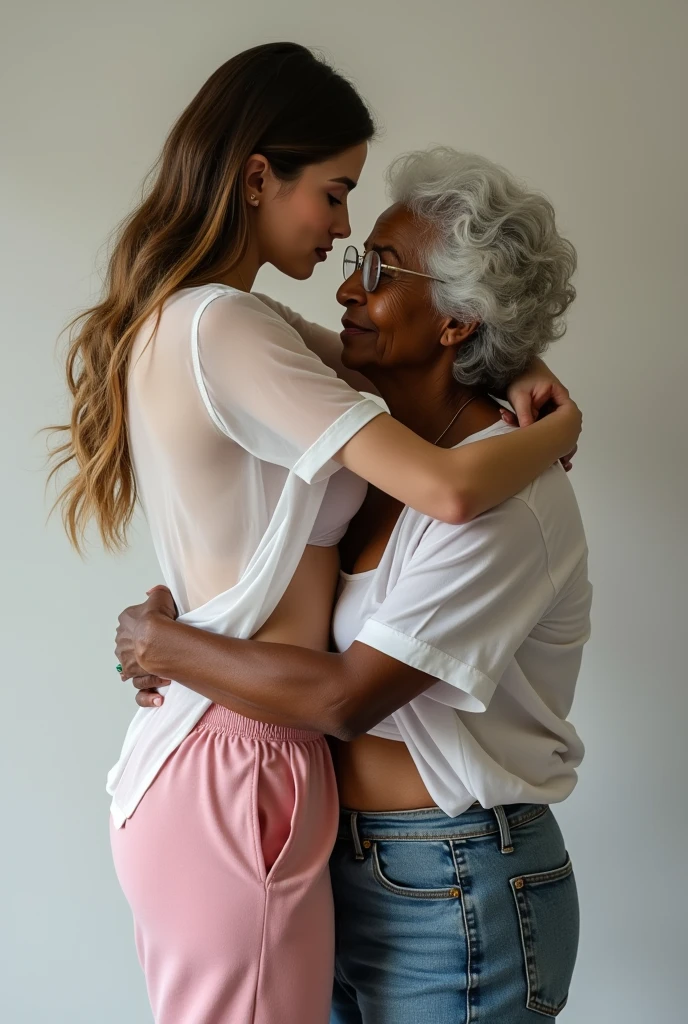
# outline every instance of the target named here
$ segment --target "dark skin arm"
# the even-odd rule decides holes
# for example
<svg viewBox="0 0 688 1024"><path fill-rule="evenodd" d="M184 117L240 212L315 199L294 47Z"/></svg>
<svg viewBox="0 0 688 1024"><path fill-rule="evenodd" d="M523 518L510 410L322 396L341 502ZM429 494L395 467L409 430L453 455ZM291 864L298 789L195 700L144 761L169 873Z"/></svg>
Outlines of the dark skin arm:
<svg viewBox="0 0 688 1024"><path fill-rule="evenodd" d="M124 668L123 678L132 678L137 689L137 703L143 707L158 707L165 699L156 689L171 676L210 699L244 715L279 724L309 728L347 739L366 731L432 685L435 679L358 642L342 654L331 654L295 646L233 639L203 632L174 622L177 612L168 590L157 587L147 603L126 609L119 621L117 655ZM530 372L514 384L507 392L523 426L532 422L548 399L563 401L569 393L538 359ZM561 461L568 471L572 454ZM515 419L510 413L502 412L513 423Z"/></svg>
<svg viewBox="0 0 688 1024"><path fill-rule="evenodd" d="M176 622L176 610L169 590L156 587L144 604L127 608L119 618L116 653L123 669L122 679L132 679L139 692L136 703L152 707L156 696L151 689L172 678L214 701L244 715L277 724L318 731L347 741L359 736L431 686L436 679L357 641L345 652L337 654L284 644L236 639L207 632Z"/></svg>

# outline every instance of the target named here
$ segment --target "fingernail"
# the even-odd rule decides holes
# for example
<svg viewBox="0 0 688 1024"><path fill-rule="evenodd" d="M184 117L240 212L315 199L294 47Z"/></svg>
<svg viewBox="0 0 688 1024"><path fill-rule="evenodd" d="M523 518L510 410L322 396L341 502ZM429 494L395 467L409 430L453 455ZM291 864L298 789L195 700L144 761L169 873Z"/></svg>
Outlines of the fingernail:
<svg viewBox="0 0 688 1024"><path fill-rule="evenodd" d="M155 697L157 698L153 698L153 704L157 706L161 705L163 701L162 697Z"/></svg>

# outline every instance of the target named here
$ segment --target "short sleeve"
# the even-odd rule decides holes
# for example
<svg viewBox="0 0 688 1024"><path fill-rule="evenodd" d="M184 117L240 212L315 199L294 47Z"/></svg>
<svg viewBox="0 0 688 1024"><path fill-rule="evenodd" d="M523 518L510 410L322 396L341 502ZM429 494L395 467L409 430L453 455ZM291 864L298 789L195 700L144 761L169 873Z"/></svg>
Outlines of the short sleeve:
<svg viewBox="0 0 688 1024"><path fill-rule="evenodd" d="M256 296L291 326L300 336L308 348L313 352L343 380L356 390L376 394L376 388L365 376L358 371L347 368L342 361L342 342L338 333L321 325L305 319L302 315L287 306L268 296L260 294Z"/></svg>
<svg viewBox="0 0 688 1024"><path fill-rule="evenodd" d="M464 525L456 526L432 521L394 586L373 616L367 620L356 639L439 680L424 695L464 711L485 711L510 660L553 601L554 589L548 571L547 553L537 517L523 500L515 497Z"/></svg>
<svg viewBox="0 0 688 1024"><path fill-rule="evenodd" d="M207 295L197 312L192 329L192 350L196 380L210 417L221 431L256 457L292 470L308 483L324 478L340 467L330 459L366 424L384 410L349 386L308 347L297 332L256 296L228 289Z"/></svg>

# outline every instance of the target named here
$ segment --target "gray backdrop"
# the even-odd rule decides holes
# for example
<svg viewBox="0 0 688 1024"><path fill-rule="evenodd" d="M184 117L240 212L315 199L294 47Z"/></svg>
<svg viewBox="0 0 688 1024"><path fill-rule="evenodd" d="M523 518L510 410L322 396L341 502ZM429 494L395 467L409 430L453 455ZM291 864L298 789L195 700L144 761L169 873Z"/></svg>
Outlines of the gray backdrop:
<svg viewBox="0 0 688 1024"><path fill-rule="evenodd" d="M585 431L573 478L590 536L595 621L572 717L589 747L576 793L558 812L577 871L583 910L581 954L565 1022L576 1024L680 1019L686 958L686 703L686 419L681 399L686 377L686 144L680 106L685 93L686 4L669 0L481 0L375 0L260 0L256 3L162 0L26 0L3 13L0 61L2 250L1 486L2 646L4 732L1 945L2 1019L10 1024L142 1024L151 1020L133 946L130 917L110 864L104 782L134 705L115 673L112 642L116 613L160 578L143 525L125 558L106 557L96 549L85 564L70 549L57 522L45 523L42 425L64 415L62 366L55 356L55 339L65 320L98 292L97 256L114 224L129 209L173 119L216 65L250 44L284 38L321 46L355 79L386 125L352 201L354 240L360 243L384 203L381 170L398 151L438 142L474 150L498 160L548 193L580 254L579 297L571 312L569 333L549 356L585 412ZM337 325L338 255L303 285L264 272L258 285L313 317Z"/></svg>

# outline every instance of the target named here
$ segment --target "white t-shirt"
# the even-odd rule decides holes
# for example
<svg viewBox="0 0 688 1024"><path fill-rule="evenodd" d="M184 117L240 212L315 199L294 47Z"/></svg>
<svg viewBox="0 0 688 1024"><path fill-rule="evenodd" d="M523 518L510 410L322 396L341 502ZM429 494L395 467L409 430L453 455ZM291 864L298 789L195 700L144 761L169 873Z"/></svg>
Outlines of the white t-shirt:
<svg viewBox="0 0 688 1024"><path fill-rule="evenodd" d="M591 589L587 574L587 546L574 493L563 469L557 463L518 495L463 526L451 526L404 508L376 570L342 577L332 625L337 650L346 650L355 639L437 678L437 683L371 730L371 734L405 742L431 796L446 814L457 817L477 799L485 808L522 802L551 803L565 799L574 787L584 748L568 718L585 643L588 638ZM513 429L500 422L461 442L466 443Z"/></svg>
<svg viewBox="0 0 688 1024"><path fill-rule="evenodd" d="M281 598L308 543L335 544L364 497L366 485L331 459L355 433L384 410L336 376L341 345L335 334L310 324L274 302L221 285L181 290L166 303L156 330L153 320L139 332L132 354L128 384L128 430L137 484L163 574L185 623L239 638L250 638L267 620ZM212 702L173 681L160 709L139 709L128 731L120 759L108 776L114 823L119 827L130 816L165 761L194 726ZM332 477L331 499L320 513Z"/></svg>

